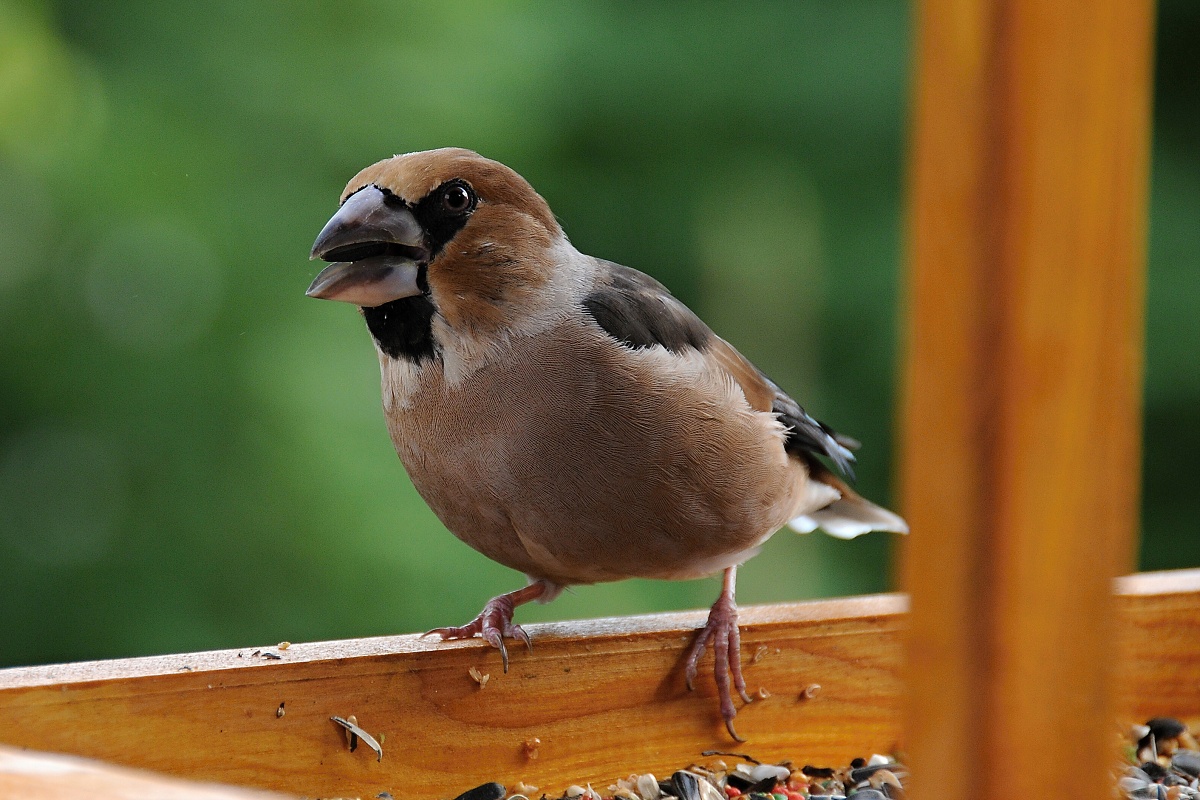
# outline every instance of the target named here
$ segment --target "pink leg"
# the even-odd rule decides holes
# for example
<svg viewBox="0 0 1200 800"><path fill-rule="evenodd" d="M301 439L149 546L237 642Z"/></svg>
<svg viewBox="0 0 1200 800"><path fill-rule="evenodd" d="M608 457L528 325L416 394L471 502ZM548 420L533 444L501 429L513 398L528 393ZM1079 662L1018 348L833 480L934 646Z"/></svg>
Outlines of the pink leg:
<svg viewBox="0 0 1200 800"><path fill-rule="evenodd" d="M734 730L733 721L736 713L730 689L730 677L735 688L746 704L752 701L747 694L740 662L740 635L737 622L738 614L734 595L737 566L725 569L722 591L710 611L706 625L699 632L688 654L685 672L687 685L690 691L697 673L698 662L710 640L713 644L715 666L715 677L722 717L731 736L739 742L744 741Z"/></svg>
<svg viewBox="0 0 1200 800"><path fill-rule="evenodd" d="M535 581L522 589L495 597L486 603L481 613L465 626L436 628L423 635L438 634L445 640L470 638L478 634L501 653L504 673L508 671L509 659L504 637L522 640L531 652L532 646L529 636L521 626L511 623L516 607L542 597L550 587L545 581Z"/></svg>

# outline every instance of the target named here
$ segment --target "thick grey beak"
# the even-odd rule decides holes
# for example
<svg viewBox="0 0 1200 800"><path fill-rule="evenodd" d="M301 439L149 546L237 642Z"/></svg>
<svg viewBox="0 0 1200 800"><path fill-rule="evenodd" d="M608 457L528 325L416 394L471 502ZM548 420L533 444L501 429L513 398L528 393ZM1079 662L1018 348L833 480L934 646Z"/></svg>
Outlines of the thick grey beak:
<svg viewBox="0 0 1200 800"><path fill-rule="evenodd" d="M400 202L391 199L375 186L367 186L350 197L324 227L313 246L311 256L335 262L321 272L306 292L310 297L348 302L367 308L421 293L418 278L420 265L427 257L424 231L408 209Z"/></svg>
<svg viewBox="0 0 1200 800"><path fill-rule="evenodd" d="M422 291L418 284L419 264L414 261L397 257L376 257L353 262L335 262L320 272L306 292L308 297L346 302L363 307L376 307L401 298L419 295Z"/></svg>

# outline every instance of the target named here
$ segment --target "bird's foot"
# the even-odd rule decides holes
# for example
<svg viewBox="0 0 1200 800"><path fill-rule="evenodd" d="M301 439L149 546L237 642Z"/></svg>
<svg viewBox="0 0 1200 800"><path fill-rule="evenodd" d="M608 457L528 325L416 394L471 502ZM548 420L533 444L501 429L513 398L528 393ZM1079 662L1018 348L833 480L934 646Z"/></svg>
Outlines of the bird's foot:
<svg viewBox="0 0 1200 800"><path fill-rule="evenodd" d="M488 601L481 612L475 619L463 626L436 628L426 632L425 636L437 634L444 640L467 639L478 634L487 642L500 651L504 672L508 673L509 657L504 638L523 640L528 650L532 653L532 644L528 633L520 626L512 622L516 606L538 598L546 592L547 586L541 582L535 582L519 590L495 597Z"/></svg>
<svg viewBox="0 0 1200 800"><path fill-rule="evenodd" d="M686 682L689 690L693 689L699 661L709 643L713 644L714 660L714 673L720 704L721 715L732 738L739 742L746 741L734 730L733 721L737 712L732 698L731 687L737 691L746 704L751 702L742 673L740 658L740 634L737 622L738 614L733 588L736 566L726 571L723 591L711 608L706 624L699 632L688 654L685 671Z"/></svg>

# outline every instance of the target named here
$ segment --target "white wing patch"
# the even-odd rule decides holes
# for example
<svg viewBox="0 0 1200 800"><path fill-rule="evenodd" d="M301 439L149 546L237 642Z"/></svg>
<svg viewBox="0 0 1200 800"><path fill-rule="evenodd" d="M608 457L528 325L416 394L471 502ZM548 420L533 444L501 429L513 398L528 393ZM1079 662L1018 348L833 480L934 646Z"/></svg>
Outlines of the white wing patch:
<svg viewBox="0 0 1200 800"><path fill-rule="evenodd" d="M809 500L806 512L788 521L787 526L797 533L809 533L819 528L835 538L850 539L872 531L908 532L908 527L904 520L892 512L866 500L853 492L848 492L845 496L836 488L818 480L810 480L808 484Z"/></svg>
<svg viewBox="0 0 1200 800"><path fill-rule="evenodd" d="M796 533L805 534L813 532L818 528L818 524L811 516L805 515L801 515L789 521L786 525Z"/></svg>
<svg viewBox="0 0 1200 800"><path fill-rule="evenodd" d="M835 538L850 539L872 531L886 531L898 533L909 533L907 523L896 514L856 496L836 500L818 510L796 517L788 523L788 527L799 533L808 533L819 528Z"/></svg>

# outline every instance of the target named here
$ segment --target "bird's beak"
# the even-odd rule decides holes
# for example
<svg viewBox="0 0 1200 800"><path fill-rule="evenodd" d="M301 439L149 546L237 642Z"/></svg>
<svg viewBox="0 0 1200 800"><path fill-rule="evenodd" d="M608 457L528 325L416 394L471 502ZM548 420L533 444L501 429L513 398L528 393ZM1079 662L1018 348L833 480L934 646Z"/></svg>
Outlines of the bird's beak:
<svg viewBox="0 0 1200 800"><path fill-rule="evenodd" d="M423 229L403 202L373 186L367 186L350 197L324 227L313 245L311 257L333 262L318 274L305 294L310 297L347 302L364 307L374 307L405 297L421 294L419 275L421 265L429 258Z"/></svg>

